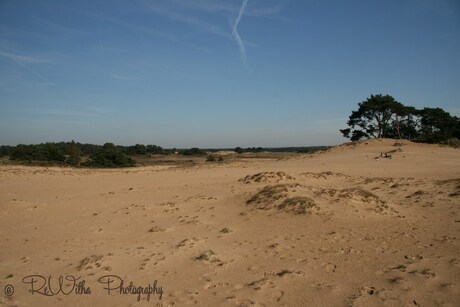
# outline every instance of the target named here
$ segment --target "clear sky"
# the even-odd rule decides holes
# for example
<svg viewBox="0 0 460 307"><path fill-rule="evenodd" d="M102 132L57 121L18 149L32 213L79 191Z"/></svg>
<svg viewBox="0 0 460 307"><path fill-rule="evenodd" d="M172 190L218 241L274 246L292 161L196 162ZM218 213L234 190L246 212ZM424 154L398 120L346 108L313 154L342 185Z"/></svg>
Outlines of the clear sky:
<svg viewBox="0 0 460 307"><path fill-rule="evenodd" d="M107 142L125 145L138 143L155 144L166 148L260 146L264 147L330 145L346 141L337 129L346 128L346 121L359 102L374 94L389 94L402 103L419 107L440 107L454 115L460 115L460 0L144 0L79 1L49 0L0 0L0 144L38 143L49 141L76 141L100 144Z"/></svg>

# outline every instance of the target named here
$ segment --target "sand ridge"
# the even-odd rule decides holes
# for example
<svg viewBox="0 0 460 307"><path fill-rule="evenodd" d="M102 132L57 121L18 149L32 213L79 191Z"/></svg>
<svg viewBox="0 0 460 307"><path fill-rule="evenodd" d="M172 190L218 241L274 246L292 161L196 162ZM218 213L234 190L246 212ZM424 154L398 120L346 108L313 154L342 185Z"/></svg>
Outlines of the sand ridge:
<svg viewBox="0 0 460 307"><path fill-rule="evenodd" d="M395 140L375 140L342 145L313 155L291 156L287 159L249 161L181 167L147 167L117 170L99 170L9 166L0 166L0 203L2 207L0 218L0 285L12 284L16 290L12 296L0 295L0 303L4 305L34 306L41 305L168 306L419 306L455 306L460 299L460 269L459 248L460 152L454 148L405 142L394 147ZM68 274L81 277L93 289L90 295L31 295L21 278L32 274L59 276ZM137 285L152 285L156 279L156 289L162 288L162 297L141 295L139 303L134 295L107 294L97 279L111 273ZM390 151L401 147L388 158L381 157L381 153Z"/></svg>

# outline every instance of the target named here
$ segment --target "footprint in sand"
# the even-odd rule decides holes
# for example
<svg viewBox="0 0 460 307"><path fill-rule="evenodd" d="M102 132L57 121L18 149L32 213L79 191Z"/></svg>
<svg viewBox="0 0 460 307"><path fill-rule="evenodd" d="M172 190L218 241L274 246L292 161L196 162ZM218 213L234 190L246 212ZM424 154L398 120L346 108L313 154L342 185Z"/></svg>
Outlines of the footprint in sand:
<svg viewBox="0 0 460 307"><path fill-rule="evenodd" d="M219 233L226 233L224 234L228 233L230 233L233 231L229 229L230 228L225 227L219 231L221 232Z"/></svg>
<svg viewBox="0 0 460 307"><path fill-rule="evenodd" d="M213 250L208 250L198 254L197 256L193 257L193 260L208 264L214 264L218 266L223 266L224 264L224 262L217 256Z"/></svg>
<svg viewBox="0 0 460 307"><path fill-rule="evenodd" d="M160 253L154 253L150 255L150 256L143 259L141 264L139 268L139 270L144 270L149 263L153 262L154 267L155 266L160 262L165 260L166 258L166 257L163 253L159 252Z"/></svg>
<svg viewBox="0 0 460 307"><path fill-rule="evenodd" d="M177 244L177 248L180 249L178 248L186 247L190 248L194 247L195 244L200 242L204 242L204 240L198 240L197 238L193 237L191 238L184 239Z"/></svg>
<svg viewBox="0 0 460 307"><path fill-rule="evenodd" d="M332 273L336 271L337 266L335 264L329 263L324 263L320 266L328 273Z"/></svg>
<svg viewBox="0 0 460 307"><path fill-rule="evenodd" d="M158 232L162 232L166 231L165 228L164 228L160 226L156 226L152 227L147 231L153 233Z"/></svg>
<svg viewBox="0 0 460 307"><path fill-rule="evenodd" d="M104 264L104 259L105 257L101 255L91 255L93 256L86 257L80 261L76 268L79 271L85 271L89 270L90 271L89 275L93 275L95 274L92 270L98 269L96 270L102 269L106 271L111 271L111 267L106 265L102 265Z"/></svg>

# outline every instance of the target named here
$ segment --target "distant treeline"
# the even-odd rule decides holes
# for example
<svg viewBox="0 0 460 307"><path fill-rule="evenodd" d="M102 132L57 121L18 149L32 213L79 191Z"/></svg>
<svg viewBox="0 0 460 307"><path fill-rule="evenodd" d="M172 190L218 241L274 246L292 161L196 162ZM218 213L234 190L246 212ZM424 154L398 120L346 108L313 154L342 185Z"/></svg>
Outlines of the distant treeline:
<svg viewBox="0 0 460 307"><path fill-rule="evenodd" d="M12 146L4 145L0 146L0 156L8 156L13 159L38 160L46 161L55 160L58 155L63 162L63 155L71 155L73 150L78 149L81 155L90 155L95 154L101 151L106 147L113 147L119 151L127 155L167 154L169 154L172 150L166 150L159 146L155 145L146 145L138 144L130 146L114 145L111 143L107 143L103 145L88 144L84 144L72 141L73 142L60 142L56 143L50 142L33 145L26 145L20 144L16 146Z"/></svg>
<svg viewBox="0 0 460 307"><path fill-rule="evenodd" d="M66 165L92 167L126 167L135 166L135 162L131 157L138 156L179 154L187 156L196 156L205 155L209 152L217 151L220 149L200 149L195 147L190 149L165 149L156 145L148 145L138 144L130 146L124 146L107 143L103 145L87 144L72 141L54 143L50 142L32 145L28 145L20 144L16 146L10 146L6 145L0 146L0 157L9 157L9 160L27 162L46 162ZM324 147L298 147L276 148L249 147L244 149L240 147L236 147L233 151L238 154L247 153L257 153L265 151L272 152L311 152ZM87 157L83 163L81 157Z"/></svg>
<svg viewBox="0 0 460 307"><path fill-rule="evenodd" d="M103 167L118 167L135 166L135 161L129 157L135 155L168 154L172 152L169 150L165 150L161 147L156 145L144 145L138 144L131 146L124 146L107 143L103 145L88 144L84 144L72 141L73 142L45 143L34 145L26 145L20 144L16 146L0 146L0 156L8 156L11 160L32 162L35 161L42 161L53 162L78 166ZM82 156L89 156L89 159L81 164Z"/></svg>

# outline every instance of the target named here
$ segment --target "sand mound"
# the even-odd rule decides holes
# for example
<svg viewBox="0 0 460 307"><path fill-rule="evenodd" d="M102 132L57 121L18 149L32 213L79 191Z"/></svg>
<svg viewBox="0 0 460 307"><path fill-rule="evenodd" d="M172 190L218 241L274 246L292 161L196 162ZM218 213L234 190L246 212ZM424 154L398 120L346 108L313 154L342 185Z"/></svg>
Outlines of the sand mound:
<svg viewBox="0 0 460 307"><path fill-rule="evenodd" d="M306 172L301 174L301 178L306 179L327 179L325 180L332 178L349 178L351 177L342 173L338 173L330 171L325 171L327 172L321 172L317 173L311 172Z"/></svg>
<svg viewBox="0 0 460 307"><path fill-rule="evenodd" d="M449 194L450 197L459 197L460 195L460 178L457 178L455 179L441 180L437 182L439 186L441 186L448 189L450 193Z"/></svg>
<svg viewBox="0 0 460 307"><path fill-rule="evenodd" d="M347 206L351 206L355 211L360 212L359 208L360 209L378 214L383 215L390 213L396 213L396 211L388 205L386 201L383 200L378 196L373 193L363 189L359 188L349 188L345 189L320 189L315 191L315 195L319 197L324 198L328 200L333 203L343 204Z"/></svg>
<svg viewBox="0 0 460 307"><path fill-rule="evenodd" d="M247 184L254 183L277 183L289 180L295 180L295 178L283 172L279 171L280 172L263 172L252 175L248 175L243 178L239 179L239 181Z"/></svg>
<svg viewBox="0 0 460 307"><path fill-rule="evenodd" d="M311 213L311 209L319 209L315 202L311 198L303 196L294 196L290 197L291 194L296 192L296 188L301 186L298 184L279 184L281 185L267 186L250 198L246 203L253 206L257 209L262 210L268 210L275 209L282 212L296 214L302 214Z"/></svg>
<svg viewBox="0 0 460 307"><path fill-rule="evenodd" d="M311 209L316 208L318 208L315 202L311 198L298 196L296 197L292 197L284 199L281 203L276 206L277 209L281 211L296 214L306 214L307 212L311 213Z"/></svg>
<svg viewBox="0 0 460 307"><path fill-rule="evenodd" d="M326 212L333 212L337 211L337 205L342 206L343 213L348 212L352 214L355 212L359 213L368 212L383 215L397 213L387 202L375 194L367 190L360 188L346 188L342 189L328 188L320 188L313 186L302 185L295 183L266 186L247 200L246 204L251 206L259 210L269 210L276 209L277 211L298 214L313 213L320 209ZM332 208L329 204L335 204Z"/></svg>

